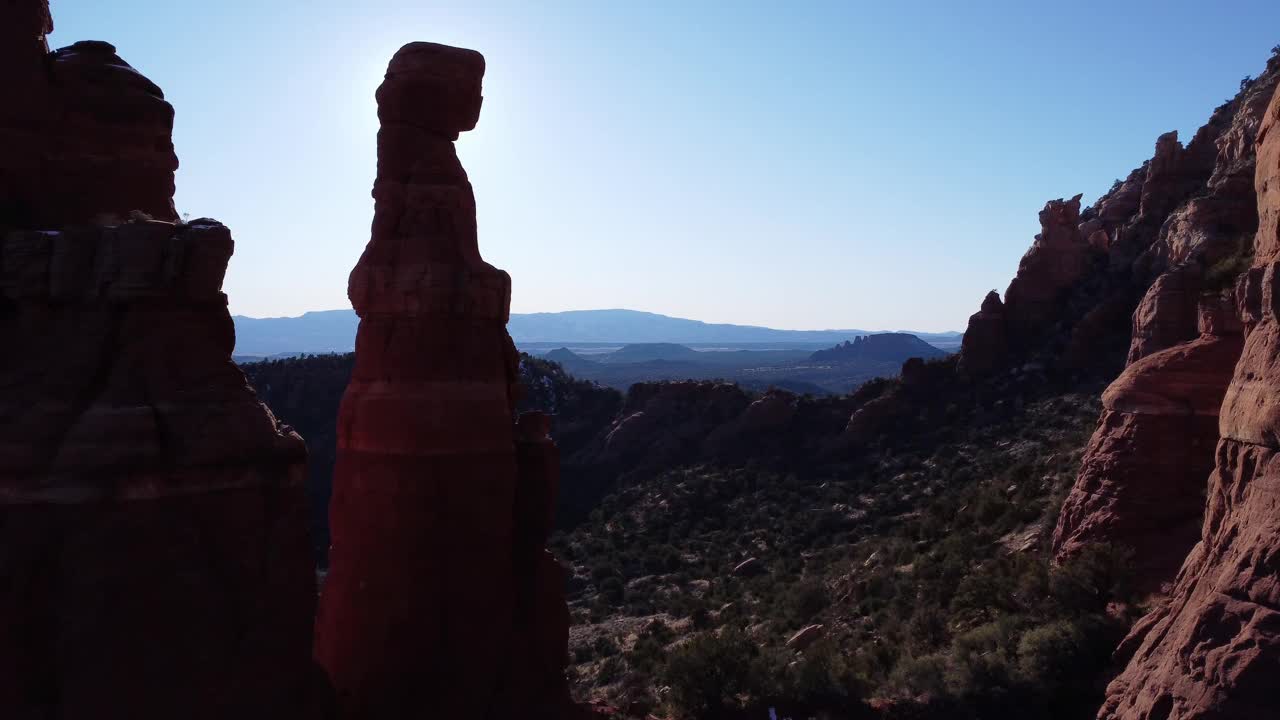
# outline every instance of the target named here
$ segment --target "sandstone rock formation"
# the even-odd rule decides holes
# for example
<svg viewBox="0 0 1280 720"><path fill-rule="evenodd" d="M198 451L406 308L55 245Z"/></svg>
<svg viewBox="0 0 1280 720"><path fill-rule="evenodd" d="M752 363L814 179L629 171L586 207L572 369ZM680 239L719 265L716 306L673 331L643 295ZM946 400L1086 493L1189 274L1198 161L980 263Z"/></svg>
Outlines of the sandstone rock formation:
<svg viewBox="0 0 1280 720"><path fill-rule="evenodd" d="M1084 272L1091 248L1086 237L1080 230L1080 212L1081 196L1077 195L1069 200L1054 200L1046 204L1039 216L1041 232L1020 262L1018 272L1005 293L1004 312L1010 335L1014 341L1025 344L1043 334L1045 324L1053 317L1060 294L1076 282Z"/></svg>
<svg viewBox="0 0 1280 720"><path fill-rule="evenodd" d="M1137 624L1119 653L1131 657L1125 670L1111 683L1099 718L1133 720L1185 720L1215 718L1261 718L1275 716L1274 681L1280 657L1280 519L1276 500L1280 471L1275 460L1280 449L1280 407L1275 389L1280 383L1280 290L1280 142L1280 96L1274 97L1265 112L1257 135L1256 192L1258 226L1253 267L1239 281L1236 297L1246 333L1244 348L1221 408L1220 435L1200 539L1185 560L1169 598ZM1280 62L1274 59L1267 73L1276 74Z"/></svg>
<svg viewBox="0 0 1280 720"><path fill-rule="evenodd" d="M1212 468L1218 433L1218 411L1242 345L1240 320L1229 292L1219 288L1235 281L1234 257L1257 226L1254 188L1239 181L1254 168L1253 153L1238 139L1256 132L1280 75L1274 66L1239 97L1223 107L1186 151L1170 136L1162 136L1150 165L1138 221L1153 226L1159 212L1167 212L1156 241L1135 260L1137 274L1158 273L1134 311L1127 369L1104 394L1104 413L1083 461L1078 479L1062 510L1054 536L1054 551L1061 560L1090 543L1112 543L1133 549L1139 589L1154 591L1171 579L1197 538L1204 505L1205 477ZM1151 184L1186 194L1188 168L1205 182L1200 194L1176 206L1145 190ZM1211 157L1204 147L1216 148Z"/></svg>
<svg viewBox="0 0 1280 720"><path fill-rule="evenodd" d="M58 227L69 223L112 222L139 211L156 220L177 221L173 204L174 174L178 164L170 137L174 113L158 87L122 60L109 43L87 40L48 54L43 34L52 29L47 2L28 0L0 3L0 62L0 89L6 98L22 98L22 102L6 102L0 113L0 227Z"/></svg>
<svg viewBox="0 0 1280 720"><path fill-rule="evenodd" d="M235 334L220 285L234 246L228 229L211 219L176 225L172 202L175 160L169 136L173 112L156 87L118 58L107 43L80 43L48 55L44 34L52 28L46 1L11 0L0 7L0 222L0 335L11 343L0 357L0 716L20 718L311 718L318 676L309 655L315 578L308 554L302 487L306 448L258 400L230 358Z"/></svg>
<svg viewBox="0 0 1280 720"><path fill-rule="evenodd" d="M411 43L394 55L377 96L381 121L372 237L350 279L349 296L360 318L354 372L341 404L331 517L332 549L317 627L316 656L330 673L347 717L398 718L413 715L482 718L555 718L572 712L564 675L568 623L556 562L542 550L557 473L554 447L537 418L513 424L518 356L506 332L510 295L510 277L481 260L478 247L474 195L451 141L478 122L485 59L477 52L427 43Z"/></svg>
<svg viewBox="0 0 1280 720"><path fill-rule="evenodd" d="M1049 369L1113 377L1124 362L1197 337L1196 306L1203 287L1209 268L1236 252L1255 227L1251 184L1253 161L1250 139L1278 77L1273 67L1251 84L1241 95L1218 108L1184 148L1175 131L1158 137L1153 157L1116 184L1090 207L1081 211L1079 197L1048 202L1040 215L1041 229L1000 303L990 294L970 321L959 364L971 376L981 376L1035 362Z"/></svg>
<svg viewBox="0 0 1280 720"><path fill-rule="evenodd" d="M306 451L299 436L280 426L252 392L230 358L234 337L220 282L233 246L226 228L210 220L181 226L158 222L9 233L0 247L0 330L18 349L0 358L0 615L0 716L36 717L52 708L65 717L299 718L312 691L309 652L314 589L302 495Z"/></svg>
<svg viewBox="0 0 1280 720"><path fill-rule="evenodd" d="M1242 343L1237 325L1213 321L1214 313L1208 312L1199 339L1154 353L1129 366L1103 395L1104 413L1082 461L1078 480L1060 514L1053 545L1058 557L1070 556L1091 542L1124 544L1134 551L1135 581L1142 590L1157 590L1161 582L1171 579L1198 535L1204 503L1204 480L1213 465L1213 446L1217 435L1218 411Z"/></svg>
<svg viewBox="0 0 1280 720"><path fill-rule="evenodd" d="M1001 366L1008 354L1007 336L1003 302L997 292L991 291L984 299L979 311L969 318L968 325L962 340L960 366L963 371L971 375L984 375Z"/></svg>

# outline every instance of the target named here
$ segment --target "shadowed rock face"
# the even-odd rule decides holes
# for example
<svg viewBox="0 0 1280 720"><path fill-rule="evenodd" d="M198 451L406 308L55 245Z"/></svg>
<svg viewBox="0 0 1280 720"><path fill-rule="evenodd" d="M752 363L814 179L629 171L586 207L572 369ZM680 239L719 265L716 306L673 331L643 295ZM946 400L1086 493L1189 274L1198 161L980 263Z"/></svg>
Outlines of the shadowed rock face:
<svg viewBox="0 0 1280 720"><path fill-rule="evenodd" d="M171 140L174 112L159 88L120 58L111 44L87 40L48 54L44 33L53 28L44 1L0 2L0 64L0 91L7 100L0 110L0 227L50 228L79 223L112 224L138 211L155 220L177 221L172 200L177 159Z"/></svg>
<svg viewBox="0 0 1280 720"><path fill-rule="evenodd" d="M0 717L83 718L288 718L308 715L317 676L309 656L314 590L302 497L305 448L258 400L230 358L235 334L220 285L234 246L228 229L209 219L180 225L138 217L137 213L171 221L174 159L169 134L173 113L157 88L125 64L106 43L83 43L46 55L47 3L0 1L0 76L6 101L0 105L0 335L11 343L0 357Z"/></svg>
<svg viewBox="0 0 1280 720"><path fill-rule="evenodd" d="M984 375L1001 366L1008 354L1006 322L1003 304L998 293L992 290L984 299L979 311L970 317L962 342L960 366L965 373L977 376Z"/></svg>
<svg viewBox="0 0 1280 720"><path fill-rule="evenodd" d="M1218 443L1200 538L1184 562L1169 598L1138 623L1118 653L1130 658L1124 671L1111 683L1099 718L1135 720L1183 720L1217 718L1266 718L1275 716L1274 684L1280 660L1280 524L1280 402L1275 389L1280 385L1280 273L1280 96L1275 97L1264 114L1257 137L1256 192L1258 226L1253 267L1240 278L1236 295L1239 312L1245 323L1245 345L1221 408Z"/></svg>
<svg viewBox="0 0 1280 720"><path fill-rule="evenodd" d="M360 318L355 366L339 412L338 449L330 513L332 544L316 637L316 654L333 679L343 711L353 718L398 718L415 714L470 718L561 717L570 712L565 677L568 617L560 589L560 568L543 549L558 473L556 453L541 419L529 417L513 425L518 357L506 330L511 279L481 259L477 241L474 196L451 142L479 119L484 58L474 51L416 42L396 53L377 94L380 120L374 221L370 241L350 278L349 296Z"/></svg>

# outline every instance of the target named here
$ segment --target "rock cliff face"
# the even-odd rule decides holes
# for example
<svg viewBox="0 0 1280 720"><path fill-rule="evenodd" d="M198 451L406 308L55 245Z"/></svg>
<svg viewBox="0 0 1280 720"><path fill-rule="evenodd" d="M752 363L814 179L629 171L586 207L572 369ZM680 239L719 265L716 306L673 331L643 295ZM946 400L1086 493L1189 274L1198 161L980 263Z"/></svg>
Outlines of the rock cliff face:
<svg viewBox="0 0 1280 720"><path fill-rule="evenodd" d="M570 712L565 675L568 623L558 566L543 549L557 474L556 450L537 416L514 425L518 356L505 328L509 310L510 278L480 259L473 192L451 141L478 121L484 60L479 52L415 42L394 55L377 96L381 121L372 237L350 279L349 296L360 318L354 371L341 404L331 518L332 548L316 634L316 654L335 684L342 710L350 717L397 718L416 713L444 717L561 717Z"/></svg>
<svg viewBox="0 0 1280 720"><path fill-rule="evenodd" d="M1154 243L1135 259L1134 272L1139 280L1158 272L1133 314L1127 369L1104 394L1104 411L1074 487L1066 501L1054 535L1054 550L1061 560L1090 543L1112 543L1133 549L1137 586L1152 592L1171 580L1197 538L1204 509L1205 478L1214 465L1214 447L1218 437L1218 411L1242 345L1240 320L1228 289L1243 266L1239 255L1247 251L1257 224L1253 186L1241 180L1252 175L1254 164L1252 145L1241 140L1256 134L1280 74L1274 63L1266 73L1220 110L1185 151L1163 135L1148 169L1140 215L1168 212ZM1162 194L1194 192L1193 198L1175 205L1149 191L1153 181Z"/></svg>
<svg viewBox="0 0 1280 720"><path fill-rule="evenodd" d="M1280 656L1280 514L1276 499L1280 473L1276 460L1280 445L1280 406L1275 388L1280 384L1280 285L1280 96L1275 97L1259 120L1255 182L1258 224L1254 263L1235 286L1238 309L1245 326L1245 344L1221 407L1218 443L1199 543L1191 549L1168 599L1137 624L1119 653L1131 657L1125 670L1111 684L1099 718L1134 720L1185 720L1206 718L1259 718L1275 716L1274 679ZM1230 138L1229 145L1242 148L1247 126ZM1268 74L1278 71L1274 59Z"/></svg>
<svg viewBox="0 0 1280 720"><path fill-rule="evenodd" d="M308 715L317 687L309 650L315 579L308 556L302 486L306 453L301 438L276 422L230 359L235 333L220 285L234 246L228 229L211 219L173 225L173 152L169 134L173 113L158 89L100 43L81 43L48 55L44 35L52 27L46 2L0 2L0 80L6 101L0 108L0 335L11 342L0 357L0 716L83 718L288 718Z"/></svg>
<svg viewBox="0 0 1280 720"><path fill-rule="evenodd" d="M1229 324L1220 329L1206 321L1201 337L1149 355L1130 365L1103 395L1104 412L1084 457L1078 479L1060 515L1054 541L1055 552L1063 559L1091 543L1119 543L1132 548L1137 582L1142 590L1158 590L1161 582L1171 579L1198 535L1204 504L1205 479L1212 468L1219 407L1241 346L1238 328Z"/></svg>
<svg viewBox="0 0 1280 720"><path fill-rule="evenodd" d="M0 3L0 33L5 46L0 52L0 89L7 100L0 113L0 227L59 227L70 223L114 223L137 211L157 220L177 221L173 204L174 174L178 164L171 139L174 112L159 88L120 58L109 43L87 40L48 54L44 34L52 29L47 2L29 0Z"/></svg>
<svg viewBox="0 0 1280 720"><path fill-rule="evenodd" d="M1274 66L1233 99L1218 108L1184 148L1175 132L1158 137L1153 157L1083 211L1078 197L1048 202L1040 215L1041 231L1024 257L1001 302L991 294L970 321L962 347L961 367L976 376L1005 371L1031 361L1052 371L1083 372L1112 377L1125 363L1198 336L1197 311L1201 292L1231 284L1209 270L1238 252L1256 227L1251 188L1253 161L1251 138L1278 78Z"/></svg>

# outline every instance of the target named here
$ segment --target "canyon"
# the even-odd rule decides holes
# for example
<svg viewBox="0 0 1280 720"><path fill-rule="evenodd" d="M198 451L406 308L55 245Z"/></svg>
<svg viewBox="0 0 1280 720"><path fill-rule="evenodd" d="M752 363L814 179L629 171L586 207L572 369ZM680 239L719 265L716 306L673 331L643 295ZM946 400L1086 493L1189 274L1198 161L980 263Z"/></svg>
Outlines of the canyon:
<svg viewBox="0 0 1280 720"><path fill-rule="evenodd" d="M391 59L375 99L380 124L371 237L349 278L348 295L359 321L354 358L301 358L238 367L223 280L235 248L230 229L210 218L181 221L174 205L173 109L160 89L100 40L49 51L53 19L45 0L4 0L0 11L0 151L0 332L22 348L0 359L0 714L23 718L395 718L413 714L487 718L762 717L766 709L844 717L1097 717L1101 720L1201 720L1274 716L1268 685L1280 654L1276 469L1280 325L1280 51L1184 145L1174 132L1157 137L1153 156L1087 208L1079 195L1045 203L1037 235L1004 294L986 295L953 356L925 351L848 393L821 397L707 380L631 384L625 395L572 378L554 364L518 353L508 330L512 278L481 258L474 191L454 143L479 122L486 60L476 51L423 42L405 44ZM883 340L840 345L817 360L868 353ZM318 590L315 560L329 568Z"/></svg>

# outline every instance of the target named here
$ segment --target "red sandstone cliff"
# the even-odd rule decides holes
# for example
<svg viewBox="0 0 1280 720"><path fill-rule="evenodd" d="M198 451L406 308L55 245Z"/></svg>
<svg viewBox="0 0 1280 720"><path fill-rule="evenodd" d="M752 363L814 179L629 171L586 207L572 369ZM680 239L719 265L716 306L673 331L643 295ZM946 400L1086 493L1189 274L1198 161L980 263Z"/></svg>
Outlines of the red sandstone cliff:
<svg viewBox="0 0 1280 720"><path fill-rule="evenodd" d="M117 221L136 211L158 220L177 221L173 204L174 174L178 164L171 139L174 112L157 86L121 59L109 43L87 40L48 54L44 35L52 29L47 3L42 0L8 0L0 4L0 91L6 99L0 110L0 226L48 228L80 223Z"/></svg>
<svg viewBox="0 0 1280 720"><path fill-rule="evenodd" d="M1112 543L1133 549L1139 588L1153 591L1171 580L1198 536L1204 508L1205 479L1215 463L1213 449L1218 437L1218 411L1242 345L1241 328L1234 302L1221 288L1234 283L1237 259L1258 226L1252 178L1255 164L1252 141L1280 77L1280 63L1273 62L1268 71L1223 108L1197 136L1197 141L1212 140L1212 171L1193 197L1171 209L1154 243L1135 260L1138 276L1160 270L1133 313L1128 366L1103 397L1105 410L1082 463L1078 479L1064 505L1054 536L1054 550L1060 560L1091 543ZM1165 144L1149 167L1153 176L1159 167L1172 174L1203 165L1210 154L1194 144L1186 150ZM1144 203L1169 207L1144 194Z"/></svg>
<svg viewBox="0 0 1280 720"><path fill-rule="evenodd" d="M79 718L288 718L308 715L316 678L309 656L314 577L309 560L302 486L306 452L299 437L276 422L230 359L235 334L220 285L234 246L228 229L210 219L174 225L172 111L158 88L126 64L106 43L83 43L49 54L43 35L52 28L46 2L9 0L0 6L0 174L0 335L11 343L0 357L0 716Z"/></svg>
<svg viewBox="0 0 1280 720"><path fill-rule="evenodd" d="M1275 388L1280 384L1280 291L1280 143L1280 98L1277 94L1266 110L1257 134L1255 182L1258 224L1254 263L1237 285L1236 298L1245 326L1245 343L1221 407L1218 443L1200 538L1185 560L1169 598L1136 625L1119 654L1132 656L1125 670L1111 684L1100 718L1134 720L1186 720L1206 718L1263 718L1275 716L1274 682L1280 659L1280 517L1276 501L1280 472L1275 461L1280 447L1280 405Z"/></svg>
<svg viewBox="0 0 1280 720"><path fill-rule="evenodd" d="M394 55L377 96L381 121L372 237L350 279L349 296L360 318L354 372L341 404L331 518L330 572L323 593L316 637L316 655L331 675L346 717L399 718L411 715L481 718L556 718L571 713L566 681L568 615L560 590L560 568L544 549L558 470L555 449L541 420L528 417L513 425L518 357L506 330L510 296L510 277L481 260L477 239L474 195L452 144L460 132L473 129L479 117L484 59L478 52L427 43L411 43Z"/></svg>

